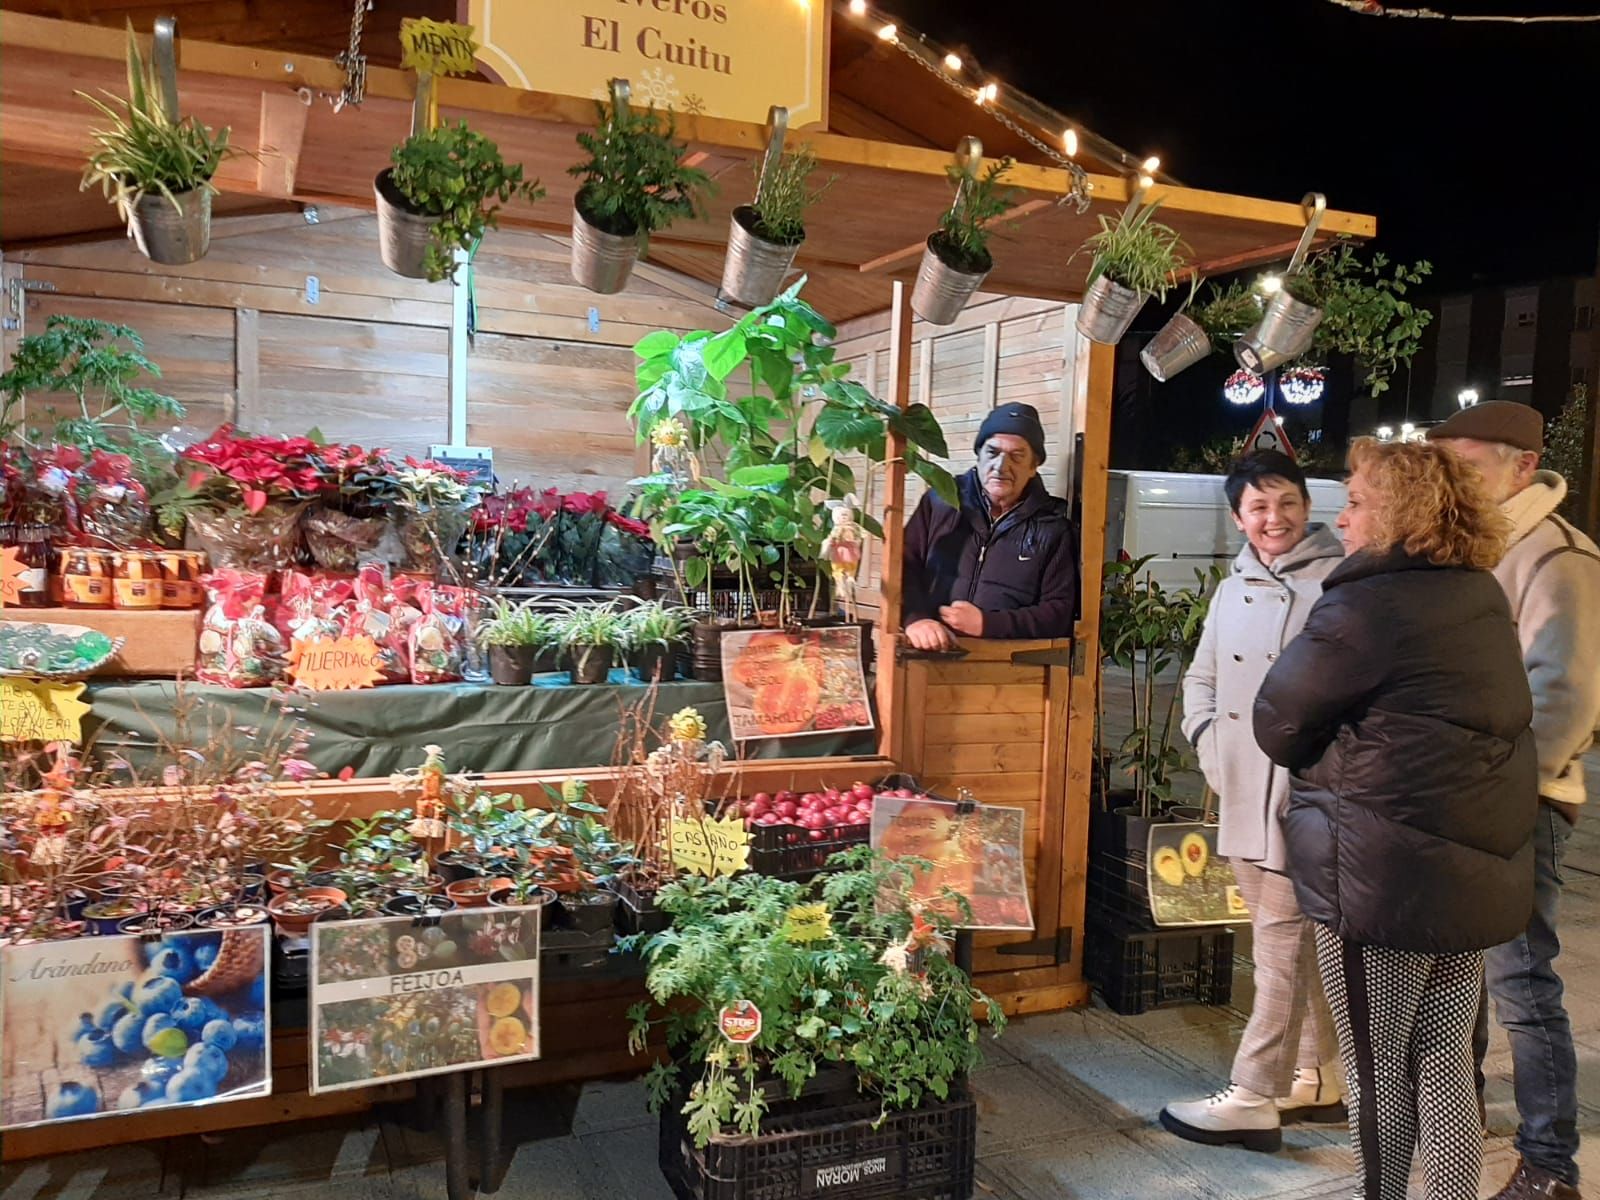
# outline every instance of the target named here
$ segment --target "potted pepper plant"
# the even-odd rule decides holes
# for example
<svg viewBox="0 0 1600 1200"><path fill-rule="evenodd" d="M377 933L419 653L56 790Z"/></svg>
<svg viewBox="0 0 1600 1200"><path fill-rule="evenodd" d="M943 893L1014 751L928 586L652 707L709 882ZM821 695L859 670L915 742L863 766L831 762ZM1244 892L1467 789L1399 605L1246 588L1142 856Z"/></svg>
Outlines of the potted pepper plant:
<svg viewBox="0 0 1600 1200"><path fill-rule="evenodd" d="M804 217L806 209L818 202L832 184L832 178L816 189L807 184L818 163L814 150L805 146L792 151L763 157L756 168L757 190L752 203L735 207L730 218L730 234L720 290L722 297L750 308L768 303L778 294L805 237Z"/></svg>
<svg viewBox="0 0 1600 1200"><path fill-rule="evenodd" d="M1077 331L1093 342L1113 345L1119 342L1151 295L1164 299L1175 277L1184 268L1180 237L1174 229L1153 219L1161 202L1145 203L1141 192L1117 218L1100 215L1100 231L1087 238L1081 249L1090 251L1094 257L1087 277L1087 287L1076 322Z"/></svg>
<svg viewBox="0 0 1600 1200"><path fill-rule="evenodd" d="M524 180L522 165L505 163L495 142L460 122L413 135L392 151L392 166L379 173L374 182L382 255L386 267L400 275L434 282L455 277L458 251L470 256L488 229L497 227L499 206L516 199L537 203L546 193L537 180Z"/></svg>
<svg viewBox="0 0 1600 1200"><path fill-rule="evenodd" d="M932 324L947 325L953 322L994 266L988 246L992 232L991 223L1013 206L1018 191L1000 184L1015 162L1009 157L991 163L981 175L970 174L968 165L953 164L946 170L956 190L956 200L941 218L940 228L928 237L910 302L915 313Z"/></svg>
<svg viewBox="0 0 1600 1200"><path fill-rule="evenodd" d="M141 253L156 263L178 266L199 260L208 250L214 175L230 152L228 127L215 132L192 116L182 117L167 107L167 93L153 63L144 63L130 21L127 30L128 98L105 94L105 101L78 92L109 121L108 127L92 132L94 147L80 185L83 190L97 183L116 207ZM157 56L175 52L158 37Z"/></svg>
<svg viewBox="0 0 1600 1200"><path fill-rule="evenodd" d="M660 114L652 107L639 111L628 105L626 85L614 80L611 104L598 103L599 121L596 129L577 134L577 141L588 157L568 171L582 183L575 197L572 227L572 274L576 282L597 293L612 294L625 288L634 262L644 251L650 234L699 211L701 196L711 189L708 174L685 163L687 144L675 140L675 122L670 112Z"/></svg>

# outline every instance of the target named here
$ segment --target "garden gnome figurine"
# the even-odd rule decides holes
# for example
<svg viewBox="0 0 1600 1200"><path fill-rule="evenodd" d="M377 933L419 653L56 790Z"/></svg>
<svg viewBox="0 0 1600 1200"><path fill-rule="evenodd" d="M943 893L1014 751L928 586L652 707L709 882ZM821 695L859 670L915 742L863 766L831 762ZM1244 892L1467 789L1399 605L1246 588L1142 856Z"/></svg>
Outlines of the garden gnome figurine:
<svg viewBox="0 0 1600 1200"><path fill-rule="evenodd" d="M863 541L861 529L856 520L856 497L852 494L842 501L829 502L832 527L822 546L821 556L830 566L835 595L843 601L846 619L852 621L857 619L856 596L856 580L863 553Z"/></svg>

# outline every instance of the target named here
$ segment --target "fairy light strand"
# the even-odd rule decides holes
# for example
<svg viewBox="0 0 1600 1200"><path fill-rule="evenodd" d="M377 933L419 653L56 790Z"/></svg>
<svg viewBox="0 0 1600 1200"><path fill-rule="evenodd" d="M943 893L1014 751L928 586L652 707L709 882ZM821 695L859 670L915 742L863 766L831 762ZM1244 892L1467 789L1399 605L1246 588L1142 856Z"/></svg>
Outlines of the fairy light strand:
<svg viewBox="0 0 1600 1200"><path fill-rule="evenodd" d="M1451 14L1428 8L1392 8L1372 0L1327 0L1332 4L1359 15L1463 23L1482 23L1528 25L1567 23L1600 23L1600 14L1556 14L1525 16L1494 14Z"/></svg>

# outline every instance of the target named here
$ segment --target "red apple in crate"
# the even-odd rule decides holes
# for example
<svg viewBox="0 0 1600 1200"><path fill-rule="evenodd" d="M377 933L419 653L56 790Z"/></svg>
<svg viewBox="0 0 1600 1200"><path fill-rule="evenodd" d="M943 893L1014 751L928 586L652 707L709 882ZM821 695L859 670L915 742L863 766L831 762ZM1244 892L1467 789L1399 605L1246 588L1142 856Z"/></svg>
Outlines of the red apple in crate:
<svg viewBox="0 0 1600 1200"><path fill-rule="evenodd" d="M777 800L774 806L775 813L786 820L794 818L799 808L793 798ZM780 793L779 796L786 796L788 793Z"/></svg>

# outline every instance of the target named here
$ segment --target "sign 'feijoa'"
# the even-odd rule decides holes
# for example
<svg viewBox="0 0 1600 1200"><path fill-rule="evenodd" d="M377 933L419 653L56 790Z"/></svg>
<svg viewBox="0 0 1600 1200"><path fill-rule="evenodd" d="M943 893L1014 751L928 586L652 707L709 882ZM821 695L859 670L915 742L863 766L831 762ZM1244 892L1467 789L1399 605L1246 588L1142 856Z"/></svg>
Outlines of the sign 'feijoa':
<svg viewBox="0 0 1600 1200"><path fill-rule="evenodd" d="M637 105L760 123L774 104L788 107L790 128L824 124L827 119L827 28L833 5L819 0L546 0L461 0L461 19L472 23L480 43L478 59L485 70L511 86L578 97L607 98L610 78L628 79Z"/></svg>

